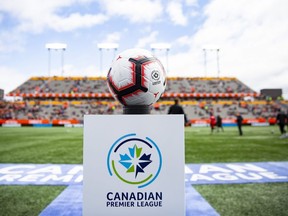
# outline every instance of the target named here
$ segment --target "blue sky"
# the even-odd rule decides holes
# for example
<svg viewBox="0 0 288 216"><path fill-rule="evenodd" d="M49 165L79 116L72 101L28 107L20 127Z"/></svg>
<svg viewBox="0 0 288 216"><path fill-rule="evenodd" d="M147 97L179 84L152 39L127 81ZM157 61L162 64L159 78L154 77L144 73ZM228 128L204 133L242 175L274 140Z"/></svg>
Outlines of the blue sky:
<svg viewBox="0 0 288 216"><path fill-rule="evenodd" d="M218 75L216 49L219 49L219 60L220 76L236 77L257 91L264 88L282 88L287 99L288 97L288 2L284 0L240 0L234 1L222 0L81 0L0 0L0 87L7 93L12 90L32 76L45 76L49 75L48 66L49 51L44 47L46 43L58 42L67 44L67 49L64 53L64 76L105 76L114 55L113 50L102 50L102 72L100 68L100 53L96 44L107 42L120 44L117 53L130 48L143 48L149 50L152 43L168 43L172 46L168 53L168 63L165 50L158 50L155 54L168 69L168 76L181 76L198 77ZM61 51L50 51L51 65L50 75L61 75ZM206 71L204 64L204 48L213 50L206 52Z"/></svg>

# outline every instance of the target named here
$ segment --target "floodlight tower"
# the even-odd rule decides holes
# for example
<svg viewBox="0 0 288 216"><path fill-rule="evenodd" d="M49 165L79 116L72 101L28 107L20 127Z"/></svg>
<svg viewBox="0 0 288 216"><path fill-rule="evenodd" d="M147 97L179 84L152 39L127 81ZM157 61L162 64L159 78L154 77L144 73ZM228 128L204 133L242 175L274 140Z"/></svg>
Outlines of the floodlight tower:
<svg viewBox="0 0 288 216"><path fill-rule="evenodd" d="M150 47L153 53L155 54L155 50L164 50L166 55L166 69L168 75L169 68L168 68L169 66L168 61L169 63L168 58L168 54L171 48L171 44L165 43L154 43L150 45Z"/></svg>
<svg viewBox="0 0 288 216"><path fill-rule="evenodd" d="M109 50L113 50L114 51L113 56L113 60L116 54L116 52L119 46L117 43L98 43L97 46L99 50L100 54L100 72L101 74L103 67L102 69L103 65L103 55L102 53L103 49L109 51Z"/></svg>
<svg viewBox="0 0 288 216"><path fill-rule="evenodd" d="M61 50L61 76L63 76L64 72L64 52L67 48L67 44L63 43L47 43L45 46L46 49L48 49L48 76L50 76L51 66L51 50L57 50L55 51Z"/></svg>
<svg viewBox="0 0 288 216"><path fill-rule="evenodd" d="M206 50L207 49L203 48L204 58L204 66L205 78L207 75L207 68L206 55Z"/></svg>
<svg viewBox="0 0 288 216"><path fill-rule="evenodd" d="M218 48L216 49L217 59L217 67L218 79L220 76L220 72L219 59L219 53L220 49Z"/></svg>
<svg viewBox="0 0 288 216"><path fill-rule="evenodd" d="M219 58L219 56L220 48L219 48L215 46L205 46L204 48L203 46L204 58L204 62L205 76L207 76L207 59L206 61L207 53L205 52L209 51L216 52L217 69L217 74L219 79L220 73Z"/></svg>

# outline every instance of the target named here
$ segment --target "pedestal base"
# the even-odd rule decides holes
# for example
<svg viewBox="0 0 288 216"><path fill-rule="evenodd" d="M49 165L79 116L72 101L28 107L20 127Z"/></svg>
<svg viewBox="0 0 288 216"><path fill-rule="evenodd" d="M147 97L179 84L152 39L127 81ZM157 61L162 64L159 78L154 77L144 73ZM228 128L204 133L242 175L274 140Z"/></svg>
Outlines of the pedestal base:
<svg viewBox="0 0 288 216"><path fill-rule="evenodd" d="M151 108L151 107L147 105L148 106L144 105L137 105L133 106L124 106L123 109L123 114L150 114Z"/></svg>

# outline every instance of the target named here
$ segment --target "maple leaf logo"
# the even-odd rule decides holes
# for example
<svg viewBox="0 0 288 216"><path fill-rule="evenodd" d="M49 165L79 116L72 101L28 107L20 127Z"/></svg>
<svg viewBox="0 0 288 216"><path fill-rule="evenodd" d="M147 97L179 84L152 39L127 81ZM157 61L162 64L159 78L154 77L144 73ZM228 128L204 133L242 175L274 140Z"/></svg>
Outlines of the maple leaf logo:
<svg viewBox="0 0 288 216"><path fill-rule="evenodd" d="M125 172L130 173L134 173L135 175L135 180L137 177L138 173L145 173L144 169L152 162L151 158L150 160L151 154L149 154L147 155L146 153L142 154L142 148L138 148L135 144L133 148L128 148L129 153L124 154L120 154L120 164L121 164L128 170Z"/></svg>

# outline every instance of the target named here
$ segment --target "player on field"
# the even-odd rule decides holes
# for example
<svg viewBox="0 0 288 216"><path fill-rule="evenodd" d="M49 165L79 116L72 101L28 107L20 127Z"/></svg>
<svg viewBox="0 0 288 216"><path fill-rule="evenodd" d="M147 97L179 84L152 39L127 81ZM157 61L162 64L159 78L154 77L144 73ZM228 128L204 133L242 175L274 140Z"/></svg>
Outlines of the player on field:
<svg viewBox="0 0 288 216"><path fill-rule="evenodd" d="M216 119L212 112L210 114L210 122L211 134L212 134L216 125Z"/></svg>

